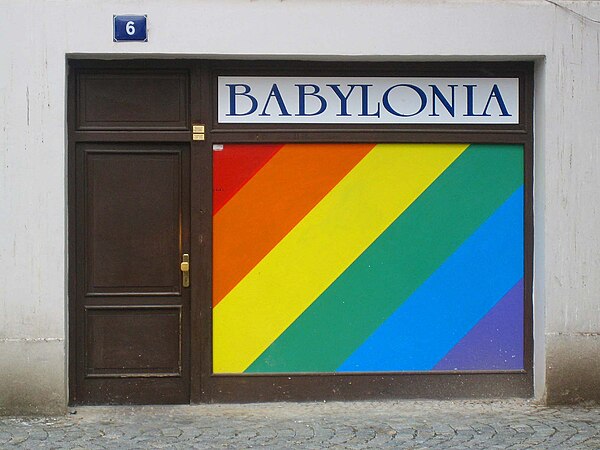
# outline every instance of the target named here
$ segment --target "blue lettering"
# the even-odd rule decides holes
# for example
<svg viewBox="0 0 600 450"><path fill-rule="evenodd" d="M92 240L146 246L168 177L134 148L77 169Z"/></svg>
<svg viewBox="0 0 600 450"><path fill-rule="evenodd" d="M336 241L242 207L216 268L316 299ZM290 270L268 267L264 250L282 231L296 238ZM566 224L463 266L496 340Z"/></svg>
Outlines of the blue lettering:
<svg viewBox="0 0 600 450"><path fill-rule="evenodd" d="M384 106L387 111L396 116L407 117L414 116L422 112L425 108L427 104L427 98L425 94L419 87L409 84L398 84L393 86L386 90L383 96L382 101ZM392 90L399 87L406 87L412 90L418 94L421 102L419 109L415 112L411 114L403 114L395 110L391 105L389 101L389 96Z"/></svg>
<svg viewBox="0 0 600 450"><path fill-rule="evenodd" d="M451 102L449 102L436 85L429 85L432 89L433 96L432 101L432 114L429 116L440 116L436 112L436 99L440 100L442 104L449 114L453 117L455 116L455 88L459 85L448 85L451 89Z"/></svg>
<svg viewBox="0 0 600 450"><path fill-rule="evenodd" d="M271 116L266 111L272 98L275 98L280 110L279 116L291 116L286 107L278 87L277 84L274 83L267 98L267 100L262 111L258 116Z"/></svg>
<svg viewBox="0 0 600 450"><path fill-rule="evenodd" d="M358 116L367 117L380 117L380 102L377 103L377 110L372 113L368 113L369 103L368 89L374 85L370 84L360 84L355 86L361 87L361 99L362 105L361 112Z"/></svg>
<svg viewBox="0 0 600 450"><path fill-rule="evenodd" d="M327 84L327 86L331 88L340 100L340 113L336 116L350 116L347 110L348 108L348 99L357 85L351 84L348 85L350 89L346 95L343 94L340 88L340 84Z"/></svg>
<svg viewBox="0 0 600 450"><path fill-rule="evenodd" d="M327 100L317 93L321 91L318 85L312 84L297 84L295 85L298 89L299 101L299 111L297 116L314 116L322 114L325 110L327 106ZM306 96L311 96L317 98L320 103L320 107L317 112L309 113L306 112ZM306 87L310 87L314 90L311 92L306 92Z"/></svg>
<svg viewBox="0 0 600 450"><path fill-rule="evenodd" d="M484 114L474 114L473 107L474 109L474 88L478 86L476 85L464 85L462 86L466 88L467 100L466 98L467 103L466 105L467 113L463 115L465 116L481 116Z"/></svg>
<svg viewBox="0 0 600 450"><path fill-rule="evenodd" d="M489 114L486 114L492 98L495 98L501 111L501 116L512 116L509 114L499 89L495 83L488 98L488 99L482 115L485 116L489 116Z"/></svg>
<svg viewBox="0 0 600 450"><path fill-rule="evenodd" d="M229 108L229 112L226 116L244 116L249 115L255 112L258 106L258 102L250 93L251 89L249 85L245 84L225 84L229 89L229 97L230 103ZM236 98L239 96L243 96L250 100L251 105L249 110L244 113L238 113L236 106ZM242 87L244 92L237 92L237 87Z"/></svg>

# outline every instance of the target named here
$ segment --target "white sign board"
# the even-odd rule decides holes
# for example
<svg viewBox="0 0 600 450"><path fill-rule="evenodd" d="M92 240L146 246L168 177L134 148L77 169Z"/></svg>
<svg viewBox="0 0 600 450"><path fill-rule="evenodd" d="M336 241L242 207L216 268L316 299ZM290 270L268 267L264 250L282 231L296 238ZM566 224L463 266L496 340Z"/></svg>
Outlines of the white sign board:
<svg viewBox="0 0 600 450"><path fill-rule="evenodd" d="M218 77L218 123L292 123L315 124L519 124L519 78L434 78L412 77L391 78L383 77Z"/></svg>

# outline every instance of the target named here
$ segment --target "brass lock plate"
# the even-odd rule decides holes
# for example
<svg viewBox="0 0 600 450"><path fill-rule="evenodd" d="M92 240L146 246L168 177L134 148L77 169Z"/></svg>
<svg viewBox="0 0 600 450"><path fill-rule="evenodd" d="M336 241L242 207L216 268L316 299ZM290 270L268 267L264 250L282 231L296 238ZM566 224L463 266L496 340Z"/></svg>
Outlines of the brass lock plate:
<svg viewBox="0 0 600 450"><path fill-rule="evenodd" d="M180 269L182 273L182 283L183 287L189 287L190 285L190 281L189 272L190 268L189 259L189 254L186 253L182 255L182 261L180 265Z"/></svg>
<svg viewBox="0 0 600 450"><path fill-rule="evenodd" d="M195 141L204 141L205 139L205 125L203 124L192 124L192 140Z"/></svg>

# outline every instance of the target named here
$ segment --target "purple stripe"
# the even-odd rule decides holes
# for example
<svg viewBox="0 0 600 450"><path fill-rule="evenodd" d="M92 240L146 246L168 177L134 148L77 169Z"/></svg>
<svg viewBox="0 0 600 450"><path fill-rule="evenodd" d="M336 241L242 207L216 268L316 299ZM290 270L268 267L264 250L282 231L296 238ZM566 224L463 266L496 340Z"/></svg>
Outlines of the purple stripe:
<svg viewBox="0 0 600 450"><path fill-rule="evenodd" d="M446 355L443 359L434 366L433 370L518 370L524 368L523 355L523 299L524 291L522 278Z"/></svg>

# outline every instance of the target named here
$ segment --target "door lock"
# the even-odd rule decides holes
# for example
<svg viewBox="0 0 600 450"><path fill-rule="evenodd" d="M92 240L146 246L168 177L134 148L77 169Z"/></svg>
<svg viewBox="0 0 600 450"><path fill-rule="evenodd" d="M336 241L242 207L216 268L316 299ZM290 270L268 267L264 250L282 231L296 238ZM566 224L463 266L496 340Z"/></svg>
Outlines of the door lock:
<svg viewBox="0 0 600 450"><path fill-rule="evenodd" d="M182 273L182 283L183 287L189 287L190 285L189 270L189 254L185 253L182 256L182 261L180 265L180 269Z"/></svg>

